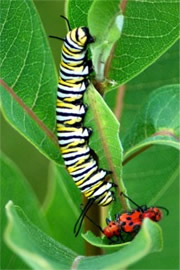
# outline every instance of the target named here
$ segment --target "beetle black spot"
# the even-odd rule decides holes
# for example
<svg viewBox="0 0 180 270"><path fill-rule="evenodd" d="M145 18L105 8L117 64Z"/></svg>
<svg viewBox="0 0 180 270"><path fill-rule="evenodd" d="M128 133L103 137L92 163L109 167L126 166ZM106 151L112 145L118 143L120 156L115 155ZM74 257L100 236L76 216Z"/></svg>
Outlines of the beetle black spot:
<svg viewBox="0 0 180 270"><path fill-rule="evenodd" d="M135 223L131 222L130 221L129 226L131 226Z"/></svg>
<svg viewBox="0 0 180 270"><path fill-rule="evenodd" d="M125 219L130 220L131 220L131 217L128 217Z"/></svg>
<svg viewBox="0 0 180 270"><path fill-rule="evenodd" d="M121 226L122 226L126 225L126 222L122 222Z"/></svg>

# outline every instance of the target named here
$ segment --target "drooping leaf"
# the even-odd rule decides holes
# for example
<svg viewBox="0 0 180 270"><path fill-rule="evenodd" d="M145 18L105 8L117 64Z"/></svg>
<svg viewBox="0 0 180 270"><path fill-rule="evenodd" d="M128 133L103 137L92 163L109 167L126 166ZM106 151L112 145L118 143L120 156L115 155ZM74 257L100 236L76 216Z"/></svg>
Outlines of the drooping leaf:
<svg viewBox="0 0 180 270"><path fill-rule="evenodd" d="M42 228L47 228L47 224L45 220L40 211L40 206L38 201L34 193L24 177L12 161L8 159L5 155L1 153L0 161L1 165L1 179L0 183L1 183L0 187L1 193L1 203L0 207L1 217L1 231L0 229L1 235L1 255L2 259L1 264L1 269L24 269L25 267L24 265L15 254L11 252L4 242L3 237L4 230L6 225L7 221L4 208L6 204L9 200L13 200L13 201L21 206L25 212L31 219L34 223Z"/></svg>
<svg viewBox="0 0 180 270"><path fill-rule="evenodd" d="M85 94L85 103L87 103L89 108L85 117L84 126L92 128L93 132L90 138L90 146L94 151L98 157L98 161L99 167L108 170L112 171L112 177L115 183L119 183L120 189L124 191L124 186L122 178L122 147L121 143L119 139L119 123L98 92L94 88L91 84ZM118 204L118 208L120 207Z"/></svg>
<svg viewBox="0 0 180 270"><path fill-rule="evenodd" d="M61 163L55 132L55 115L56 91L57 77L51 54L41 22L32 1L27 1L9 0L11 1L2 0L1 5L2 15L0 19L1 29L0 28L2 50L0 55L1 59L1 79L0 83L1 93L1 103L2 111L5 117L9 122L13 126L45 155L49 158Z"/></svg>
<svg viewBox="0 0 180 270"><path fill-rule="evenodd" d="M92 55L92 59L93 63L97 81L104 81L104 76L105 68L107 60L115 43L120 37L123 27L124 17L121 13L120 8L120 2L122 2L118 0L110 1L95 0L91 6L88 13L88 24L91 31L91 35L95 37L95 42L91 46Z"/></svg>

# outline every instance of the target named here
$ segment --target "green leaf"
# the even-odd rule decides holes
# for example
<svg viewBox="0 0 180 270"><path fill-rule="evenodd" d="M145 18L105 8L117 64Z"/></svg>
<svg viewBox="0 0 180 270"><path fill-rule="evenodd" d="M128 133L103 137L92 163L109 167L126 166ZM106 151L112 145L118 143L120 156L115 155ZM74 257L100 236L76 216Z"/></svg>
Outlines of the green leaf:
<svg viewBox="0 0 180 270"><path fill-rule="evenodd" d="M61 162L57 141L55 134L55 117L56 97L57 77L51 54L43 28L36 10L32 1L24 1L12 0L8 1L4 0L1 3L2 15L0 21L1 26L0 30L1 36L1 79L0 83L1 93L1 103L3 114L12 126L14 127L45 155L49 158L57 162Z"/></svg>
<svg viewBox="0 0 180 270"><path fill-rule="evenodd" d="M175 149L171 147L163 145L155 145L142 153L124 165L123 170L124 181L129 195L133 200L139 204L143 205L145 204L149 206L154 205L159 205L159 199L164 196L165 193L178 178L179 174L179 152ZM168 208L168 204L164 206Z"/></svg>
<svg viewBox="0 0 180 270"><path fill-rule="evenodd" d="M122 179L122 151L123 151L121 143L119 139L119 123L100 95L95 89L91 84L85 94L85 103L87 103L89 109L86 114L85 119L84 126L92 128L93 132L90 138L90 146L94 151L99 158L99 167L108 170L112 171L112 177L115 183L119 185L121 190L124 190L124 185ZM119 192L119 190L116 191Z"/></svg>
<svg viewBox="0 0 180 270"><path fill-rule="evenodd" d="M166 50L172 46L179 37L179 10L178 1L171 0L167 2L156 0L150 2L146 1L145 2L139 1L127 1L123 12L125 15L124 25L121 37L117 42L114 52L111 50L111 54L112 61L109 70L108 79L115 81L115 85L109 88L109 90L115 88L131 79L148 67L162 55ZM88 11L91 7L93 1L87 1L86 3L83 1L69 0L67 3L67 14L73 27L85 25L87 26L87 21ZM104 11L103 18L107 17L106 9L106 5L113 1L102 1L101 10ZM93 21L97 23L98 28L99 16L97 11L97 17Z"/></svg>
<svg viewBox="0 0 180 270"><path fill-rule="evenodd" d="M96 265L96 269L121 269L134 263L149 253L160 251L162 248L162 234L159 226L148 219L145 220L140 232L133 241L122 249L111 254L100 256L90 256L92 257L77 256L77 254L66 248L49 237L41 231L29 221L18 206L14 206L11 200L6 206L6 211L8 219L8 225L6 229L5 239L8 245L29 265L34 269L91 269Z"/></svg>
<svg viewBox="0 0 180 270"><path fill-rule="evenodd" d="M78 269L93 269L94 265L96 265L96 269L123 269L134 263L142 258L148 254L162 250L162 234L161 229L158 224L157 224L146 218L140 231L133 241L129 244L117 251L113 253L107 255L95 257L90 257L80 261Z"/></svg>
<svg viewBox="0 0 180 270"><path fill-rule="evenodd" d="M110 107L114 111L118 110L120 115L117 115L118 119L120 118L121 124L121 128L120 133L122 138L126 135L129 128L136 117L139 111L142 107L146 101L150 93L155 89L170 84L179 84L179 42L175 42L177 43L162 56L156 62L134 79L129 82L121 88L120 88L115 91L106 92L105 100ZM124 91L124 97L122 96Z"/></svg>
<svg viewBox="0 0 180 270"><path fill-rule="evenodd" d="M0 186L1 194L1 203L0 207L1 217L1 240L3 235L5 227L7 221L4 208L6 204L9 200L13 200L15 203L19 204L30 217L33 222L40 227L45 229L47 228L47 224L45 220L40 211L40 206L38 201L34 193L26 180L19 170L14 164L14 163L7 158L4 154L1 154L0 160L1 166L1 188ZM1 243L1 255L3 259L1 266L2 269L24 269L25 267L19 259L9 249L5 244L3 240Z"/></svg>
<svg viewBox="0 0 180 270"><path fill-rule="evenodd" d="M154 0L152 1L128 1L125 8L125 18L123 32L113 54L113 58L109 74L109 78L116 81L119 85L128 81L137 75L150 65L163 54L166 50L172 46L179 37L179 6L178 1L171 0L166 2L159 0Z"/></svg>
<svg viewBox="0 0 180 270"><path fill-rule="evenodd" d="M154 204L161 198L174 181L178 178L179 166L179 155L177 150L179 146L178 116L179 112L178 97L178 85L171 85L162 87L152 92L144 106L140 112L131 128L126 132L127 134L124 140L124 145L126 150L125 155L123 175L129 195L137 202L142 198L139 204ZM146 152L142 153L143 150L147 150ZM144 199L144 191L146 195Z"/></svg>
<svg viewBox="0 0 180 270"><path fill-rule="evenodd" d="M16 206L10 200L6 207L6 212L8 219L8 223L5 234L5 240L8 246L19 256L33 269L70 269L71 266L76 255L77 254L57 242L47 235L41 231L34 225L28 219L24 214L20 207Z"/></svg>
<svg viewBox="0 0 180 270"><path fill-rule="evenodd" d="M90 231L88 231L84 234L82 234L83 238L92 245L108 250L115 251L113 250L118 250L118 249L127 245L131 243L129 242L119 244L111 245L109 244L109 240L105 237L103 238L97 237Z"/></svg>
<svg viewBox="0 0 180 270"><path fill-rule="evenodd" d="M177 240L179 237L179 221L177 218L177 214L179 211L179 178L177 177L176 181L169 187L163 197L158 201L158 205L167 207L170 213L167 217L166 214L160 224L163 232L163 248L162 252L158 253L151 254L147 256L140 261L129 267L129 269L137 269L141 270L150 269L179 269L179 244Z"/></svg>
<svg viewBox="0 0 180 270"><path fill-rule="evenodd" d="M170 213L168 217L164 211L164 216L162 221L160 224L162 228L165 239L164 241L165 245L162 252L158 256L153 255L153 257L149 256L141 261L141 266L139 263L137 267L133 267L133 269L166 269L167 264L169 269L177 269L179 264L178 257L179 257L178 252L177 240L178 236L178 227L177 214L179 207L179 188L178 190L179 182L179 152L175 148L163 145L155 145L146 151L145 151L124 165L123 170L123 176L124 182L128 191L128 195L137 203L141 205L154 206L163 206L167 208Z"/></svg>
<svg viewBox="0 0 180 270"><path fill-rule="evenodd" d="M88 24L90 29L91 35L95 37L95 42L91 46L92 55L92 59L94 67L96 74L96 78L99 82L104 80L104 71L106 62L115 43L120 37L122 30L123 23L124 19L124 15L120 15L120 0L108 1L96 0L92 4L88 13Z"/></svg>
<svg viewBox="0 0 180 270"><path fill-rule="evenodd" d="M179 154L177 150L171 147L161 145L157 145L137 156L129 162L124 165L123 170L123 177L125 185L129 195L134 201L140 205L155 206L157 205L167 207L170 211L171 214L174 210L170 208L168 202L167 204L165 199L168 195L168 191L174 183L178 183L179 175ZM107 239L100 239L96 237L91 233L87 233L89 234L82 235L88 242L96 246L102 247L108 249L115 249L117 245L113 246L114 245L109 246ZM165 224L170 217L176 222L176 211L173 216L167 217L164 212L164 216L163 220ZM165 204L161 204L159 200L164 198ZM119 208L116 214L121 212ZM132 208L136 207L132 204L131 204ZM168 226L164 226L166 230Z"/></svg>
<svg viewBox="0 0 180 270"><path fill-rule="evenodd" d="M48 192L45 203L44 207L44 211L46 215L46 219L47 219L52 232L52 237L56 240L60 242L76 252L83 254L84 252L84 240L80 237L74 238L74 234L73 231L74 225L78 218L80 214L81 196L80 190L76 187L74 182L71 176L67 172L64 167L56 166L52 164L49 176L49 181ZM61 225L61 227L58 226Z"/></svg>
<svg viewBox="0 0 180 270"><path fill-rule="evenodd" d="M143 108L141 110L134 123L127 133L127 134L124 140L124 146L126 151L125 158L129 155L136 151L140 148L144 147L150 144L163 144L171 146L180 149L180 141L179 118L180 114L179 107L179 85L168 85L160 88L152 92Z"/></svg>
<svg viewBox="0 0 180 270"><path fill-rule="evenodd" d="M94 1L95 0L85 0L87 1L81 0L67 0L66 3L65 10L68 18L70 22L72 28L83 26L88 26L87 18L88 16L88 11L91 5Z"/></svg>

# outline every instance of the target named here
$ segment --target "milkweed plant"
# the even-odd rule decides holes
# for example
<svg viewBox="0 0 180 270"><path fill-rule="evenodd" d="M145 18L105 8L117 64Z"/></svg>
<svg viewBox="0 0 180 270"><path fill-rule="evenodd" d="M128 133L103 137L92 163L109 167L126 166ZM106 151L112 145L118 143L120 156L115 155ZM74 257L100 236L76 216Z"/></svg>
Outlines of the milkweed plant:
<svg viewBox="0 0 180 270"><path fill-rule="evenodd" d="M46 20L51 21L56 15L50 12L56 12L58 22L49 33L41 12L41 4L30 0L1 0L1 40L1 77L0 81L1 95L1 112L6 121L42 154L49 162L48 189L44 197L44 203L40 202L36 190L33 190L18 167L7 155L5 150L1 156L1 269L148 269L178 269L178 188L180 135L179 130L179 81L178 66L179 12L178 1L140 0L79 0L66 0L64 12L62 1L49 1L49 9L43 10L46 14ZM139 232L132 239L118 243L111 243L100 232L93 234L95 225L85 218L79 237L74 236L73 228L82 210L83 197L65 168L63 159L59 150L56 132L56 103L58 72L57 64L60 60L62 42L48 39L48 35L56 35L64 39L64 33L61 29L64 23L60 17L63 13L68 18L71 28L86 26L95 40L88 48L88 58L92 60L94 70L89 79L90 84L84 95L84 102L88 107L83 126L92 128L92 134L89 140L90 147L96 154L100 168L111 171L111 178L116 185L115 192L115 200L107 207L94 207L91 212L95 222L104 228L106 218L113 220L116 214L134 208L128 199L119 195L122 191L140 205L155 206L163 206L169 210L169 216L164 215L162 222L157 224L149 219L145 219ZM17 157L20 146L14 142ZM44 186L43 180L37 185ZM28 152L25 148L24 153L28 156ZM56 53L60 58L53 57ZM30 158L27 167L31 163Z"/></svg>

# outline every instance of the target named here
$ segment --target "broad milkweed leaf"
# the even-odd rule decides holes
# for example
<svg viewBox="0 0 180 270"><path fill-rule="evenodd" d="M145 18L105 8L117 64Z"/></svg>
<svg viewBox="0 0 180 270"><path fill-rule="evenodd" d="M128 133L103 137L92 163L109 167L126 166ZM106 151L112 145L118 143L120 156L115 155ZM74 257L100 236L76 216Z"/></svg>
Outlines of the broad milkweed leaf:
<svg viewBox="0 0 180 270"><path fill-rule="evenodd" d="M123 164L124 164L124 170L123 170L125 182L130 196L137 202L143 195L146 191L146 196L141 203L145 204L150 203L151 205L157 202L171 185L178 178L179 172L179 155L178 151L179 147L179 86L177 85L168 85L160 88L152 92L137 116L132 126L127 132L124 141L125 152ZM138 193L133 191L138 190Z"/></svg>
<svg viewBox="0 0 180 270"><path fill-rule="evenodd" d="M95 0L86 0L88 1L80 0L67 0L66 3L65 10L68 18L70 22L72 28L83 26L88 26L87 15L88 17L88 11L94 1Z"/></svg>
<svg viewBox="0 0 180 270"><path fill-rule="evenodd" d="M1 203L0 207L1 217L1 258L2 256L1 265L1 269L23 269L27 267L19 259L7 246L4 242L3 235L4 231L7 221L4 208L6 204L9 200L13 200L23 208L26 214L28 214L34 223L47 231L48 229L47 223L40 211L40 205L33 191L24 177L19 170L11 160L1 153L0 159L1 169L0 189L1 191Z"/></svg>
<svg viewBox="0 0 180 270"><path fill-rule="evenodd" d="M30 222L19 207L14 205L11 201L6 206L6 211L8 219L8 225L6 229L5 238L6 242L11 249L17 254L33 269L46 269L44 268L53 269L91 269L95 264L98 269L116 269L122 269L134 263L148 254L162 250L162 234L159 226L148 219L145 220L140 232L130 244L119 250L111 254L100 256L92 256L88 257L80 256L68 249L45 234Z"/></svg>
<svg viewBox="0 0 180 270"><path fill-rule="evenodd" d="M20 207L14 205L10 200L6 206L6 210L8 221L8 223L5 234L5 240L8 246L19 256L33 269L70 269L74 259L77 254L60 244L44 233L29 221L29 220L24 214Z"/></svg>
<svg viewBox="0 0 180 270"><path fill-rule="evenodd" d="M178 18L179 14L178 1L171 0L166 2L157 0L150 1L128 1L125 8L125 17L123 31L120 39L113 54L113 58L109 74L109 78L116 81L118 86L125 83L140 73L158 59L166 50L172 46L179 37L179 23Z"/></svg>
<svg viewBox="0 0 180 270"><path fill-rule="evenodd" d="M24 1L12 0L8 1L4 0L1 3L2 15L0 20L1 30L0 28L1 38L1 62L0 66L1 70L1 78L0 82L1 94L1 106L3 114L10 124L15 128L46 156L51 159L57 162L62 163L59 152L57 140L55 134L55 116L57 77L50 50L38 15L32 1Z"/></svg>
<svg viewBox="0 0 180 270"><path fill-rule="evenodd" d="M141 259L148 254L153 252L157 252L162 250L162 233L161 229L158 224L154 223L150 219L145 219L142 227L140 231L133 241L121 248L117 251L113 253L102 256L96 257L88 257L84 260L80 261L78 269L89 269L93 268L94 263L98 269L123 269ZM92 236L88 238L92 240ZM87 235L86 238L87 240Z"/></svg>
<svg viewBox="0 0 180 270"><path fill-rule="evenodd" d="M178 180L179 174L179 151L172 147L164 145L155 145L139 155L135 158L125 164L123 168L124 181L128 190L128 194L133 200L139 204L143 205L145 204L149 206L155 205L159 204L159 199L163 198L165 193L171 186L174 182ZM168 204L164 206L168 208Z"/></svg>
<svg viewBox="0 0 180 270"><path fill-rule="evenodd" d="M121 126L120 135L123 140L137 115L141 108L143 106L151 92L155 89L159 88L166 85L178 84L179 82L179 46L179 42L177 42L152 65L138 76L126 84L122 86L115 91L108 92L105 96L105 100L109 106L115 113L118 119L120 118Z"/></svg>
<svg viewBox="0 0 180 270"><path fill-rule="evenodd" d="M124 25L120 39L116 42L115 49L111 51L111 57L112 61L108 68L108 71L106 77L114 84L108 88L109 91L128 81L144 70L160 57L166 50L172 46L179 37L179 22L178 18L179 14L178 1L171 0L166 2L157 0L150 1L128 1L123 3ZM109 22L107 19L109 11L107 9L107 5L111 4L113 8L118 1L101 1L97 0L92 3L92 1L88 1L85 8L84 1L69 0L67 3L67 13L71 23L75 27L84 25L87 26L87 21L88 13L92 7L99 3L99 12L96 9L96 14L103 14L103 19L100 25L96 25L100 30L106 20L107 26ZM96 21L99 24L99 18L95 19L94 16L93 28ZM90 32L93 31L90 27ZM121 1L119 1L120 6Z"/></svg>
<svg viewBox="0 0 180 270"><path fill-rule="evenodd" d="M171 146L180 149L180 141L179 118L180 114L179 107L179 85L169 85L160 88L152 92L144 106L141 110L136 118L134 123L125 136L123 144L125 148L125 158L126 158L135 151L141 148L151 144L162 144Z"/></svg>

